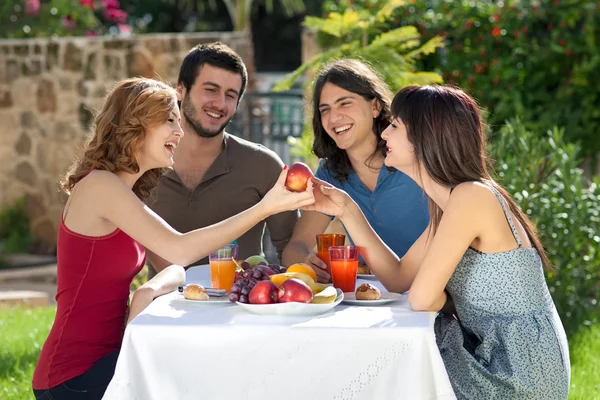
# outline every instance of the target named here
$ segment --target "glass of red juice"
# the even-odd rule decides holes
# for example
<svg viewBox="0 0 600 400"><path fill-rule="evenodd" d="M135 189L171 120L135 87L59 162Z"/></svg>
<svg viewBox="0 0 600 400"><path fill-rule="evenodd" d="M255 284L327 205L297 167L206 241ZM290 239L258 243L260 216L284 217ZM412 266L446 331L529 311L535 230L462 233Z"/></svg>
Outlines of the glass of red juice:
<svg viewBox="0 0 600 400"><path fill-rule="evenodd" d="M359 248L355 246L331 246L329 249L331 272L334 287L338 288L345 293L350 292L354 293L356 284L357 272L358 264Z"/></svg>

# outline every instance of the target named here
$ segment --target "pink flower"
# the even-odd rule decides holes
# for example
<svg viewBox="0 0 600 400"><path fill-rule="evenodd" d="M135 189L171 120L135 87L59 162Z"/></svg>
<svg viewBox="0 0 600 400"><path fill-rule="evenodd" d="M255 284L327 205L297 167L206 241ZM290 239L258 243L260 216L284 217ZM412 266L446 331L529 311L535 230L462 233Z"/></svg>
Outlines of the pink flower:
<svg viewBox="0 0 600 400"><path fill-rule="evenodd" d="M131 31L131 26L129 25L123 24L119 24L118 27L120 31L120 32L125 33L130 33Z"/></svg>
<svg viewBox="0 0 600 400"><path fill-rule="evenodd" d="M27 0L25 4L24 5L24 11L26 15L35 17L35 16L39 15L40 11L40 1L38 0Z"/></svg>
<svg viewBox="0 0 600 400"><path fill-rule="evenodd" d="M68 29L73 29L75 28L77 24L76 23L72 18L70 14L65 17L61 20L63 26Z"/></svg>
<svg viewBox="0 0 600 400"><path fill-rule="evenodd" d="M126 22L128 17L127 13L121 10L115 9L107 9L103 11L103 15L106 20L110 22L121 24L127 23Z"/></svg>
<svg viewBox="0 0 600 400"><path fill-rule="evenodd" d="M118 0L102 0L102 3L105 9L109 10L114 9L118 9L120 6L120 4Z"/></svg>

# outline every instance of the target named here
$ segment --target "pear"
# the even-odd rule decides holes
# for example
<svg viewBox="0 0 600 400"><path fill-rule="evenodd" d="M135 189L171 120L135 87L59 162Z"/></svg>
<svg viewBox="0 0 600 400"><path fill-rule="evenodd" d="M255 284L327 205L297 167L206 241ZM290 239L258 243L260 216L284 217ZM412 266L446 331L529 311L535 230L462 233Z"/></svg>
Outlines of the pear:
<svg viewBox="0 0 600 400"><path fill-rule="evenodd" d="M260 264L268 265L270 263L263 257L258 255L254 255L249 257L244 261L251 265L250 266L250 267L254 267Z"/></svg>

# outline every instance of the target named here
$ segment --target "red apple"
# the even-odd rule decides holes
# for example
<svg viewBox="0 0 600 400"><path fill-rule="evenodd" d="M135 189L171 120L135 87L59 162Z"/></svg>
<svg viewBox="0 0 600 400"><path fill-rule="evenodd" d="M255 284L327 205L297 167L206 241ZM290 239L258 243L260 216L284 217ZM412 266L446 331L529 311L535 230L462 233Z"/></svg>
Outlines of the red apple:
<svg viewBox="0 0 600 400"><path fill-rule="evenodd" d="M307 190L308 178L315 178L310 168L305 164L300 162L296 162L291 165L287 174L285 185L288 190L294 192L301 192Z"/></svg>
<svg viewBox="0 0 600 400"><path fill-rule="evenodd" d="M308 285L302 281L296 278L292 278L285 281L280 285L279 290L278 297L278 301L282 303L289 302L311 303L313 296L312 291Z"/></svg>
<svg viewBox="0 0 600 400"><path fill-rule="evenodd" d="M257 282L255 286L251 290L249 294L249 300L250 304L266 304L277 303L278 294L279 288L269 280L265 280Z"/></svg>

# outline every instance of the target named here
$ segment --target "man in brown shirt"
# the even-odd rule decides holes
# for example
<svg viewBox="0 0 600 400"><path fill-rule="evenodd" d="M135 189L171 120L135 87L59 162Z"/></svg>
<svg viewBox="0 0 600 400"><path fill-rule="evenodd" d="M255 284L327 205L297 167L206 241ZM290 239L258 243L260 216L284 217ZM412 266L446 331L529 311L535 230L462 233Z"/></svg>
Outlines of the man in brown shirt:
<svg viewBox="0 0 600 400"><path fill-rule="evenodd" d="M181 124L185 134L176 148L174 169L163 176L148 206L176 230L185 232L217 223L256 205L275 183L284 165L276 153L259 144L253 143L226 133L224 129L233 117L247 84L247 70L240 56L223 43L214 43L195 46L185 58L180 69L177 88L182 118ZM298 212L286 212L271 216L237 239L240 260L252 255L262 255L262 240L266 224L279 257L292 234L298 218ZM149 278L171 263L148 251ZM209 263L206 257L192 265Z"/></svg>

